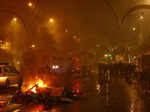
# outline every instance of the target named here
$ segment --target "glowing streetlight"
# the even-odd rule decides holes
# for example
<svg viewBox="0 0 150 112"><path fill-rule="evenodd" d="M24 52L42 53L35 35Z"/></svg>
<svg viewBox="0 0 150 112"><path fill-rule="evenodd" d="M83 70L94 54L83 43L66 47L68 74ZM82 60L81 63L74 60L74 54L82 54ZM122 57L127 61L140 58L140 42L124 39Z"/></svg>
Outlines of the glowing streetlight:
<svg viewBox="0 0 150 112"><path fill-rule="evenodd" d="M34 6L33 5L32 2L29 2L28 5L30 7Z"/></svg>
<svg viewBox="0 0 150 112"><path fill-rule="evenodd" d="M136 31L136 28L134 27L131 29L134 31Z"/></svg>
<svg viewBox="0 0 150 112"><path fill-rule="evenodd" d="M49 21L50 23L54 23L55 20L52 18L50 18Z"/></svg>
<svg viewBox="0 0 150 112"><path fill-rule="evenodd" d="M53 64L52 69L59 69L59 65L54 65Z"/></svg>
<svg viewBox="0 0 150 112"><path fill-rule="evenodd" d="M35 44L32 44L31 47L34 48L36 47Z"/></svg>
<svg viewBox="0 0 150 112"><path fill-rule="evenodd" d="M141 15L140 18L140 20L143 20L144 18L145 17Z"/></svg>
<svg viewBox="0 0 150 112"><path fill-rule="evenodd" d="M104 57L107 58L108 56L108 54L105 54Z"/></svg>
<svg viewBox="0 0 150 112"><path fill-rule="evenodd" d="M17 22L18 18L17 20L17 17L14 17L12 20L12 21Z"/></svg>

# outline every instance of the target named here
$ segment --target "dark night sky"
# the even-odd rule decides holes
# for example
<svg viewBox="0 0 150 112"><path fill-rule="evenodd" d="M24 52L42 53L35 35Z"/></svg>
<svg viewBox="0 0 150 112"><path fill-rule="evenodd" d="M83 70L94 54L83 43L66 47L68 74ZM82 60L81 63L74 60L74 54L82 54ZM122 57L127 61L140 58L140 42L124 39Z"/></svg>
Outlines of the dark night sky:
<svg viewBox="0 0 150 112"><path fill-rule="evenodd" d="M95 40L96 42L97 40L101 43L104 43L100 41L110 41L108 40L109 36L111 38L115 37L114 32L116 33L116 27L118 27L116 24L115 18L114 18L112 13L108 6L102 1L98 0L92 1L81 1L77 0L73 2L63 1L59 2L55 1L51 2L48 4L46 4L46 2L42 4L41 5L45 7L45 10L53 10L51 11L60 16L60 18L64 19L65 23L71 26L72 31L79 34L82 38L83 36L83 40L92 44L95 44ZM49 7L50 7L50 9L46 8ZM93 40L93 43L92 42Z"/></svg>
<svg viewBox="0 0 150 112"><path fill-rule="evenodd" d="M84 43L87 43L84 45L90 45L94 46L97 43L107 44L114 45L118 43L124 43L125 40L126 42L126 37L129 35L126 35L125 31L120 30L123 25L119 26L120 25L120 21L123 16L127 11L130 8L137 4L141 4L140 0L94 0L92 1L90 0L31 0L36 3L36 1L37 1L37 6L39 6L35 8L36 13L38 13L44 15L51 16L55 17L59 21L66 25L70 28L71 32L80 35L81 38ZM2 0L0 1L1 9L5 8L9 8L10 10L14 9L21 14L26 21L29 22L29 18L27 12L28 14L29 9L24 8L25 4L24 0ZM119 20L117 20L115 16L117 16ZM1 18L3 18L2 15ZM24 11L25 13L22 12Z"/></svg>
<svg viewBox="0 0 150 112"><path fill-rule="evenodd" d="M122 44L129 41L127 38L128 37L133 34L128 33L129 35L128 36L126 32L127 28L123 32L120 27L125 27L123 26L125 25L120 25L120 22L125 13L132 7L138 4L144 4L139 0L92 0L94 1L88 0L78 0L70 1L68 0L59 2L58 0L52 1L46 0L50 2L43 2L42 6L46 8L44 9L52 10L56 15L57 16L59 15L65 22L65 23L70 25L73 31L77 33L83 38L84 42L88 43L87 45L91 44L94 46L95 43L106 43L111 45ZM127 27L128 28L129 26L124 26Z"/></svg>

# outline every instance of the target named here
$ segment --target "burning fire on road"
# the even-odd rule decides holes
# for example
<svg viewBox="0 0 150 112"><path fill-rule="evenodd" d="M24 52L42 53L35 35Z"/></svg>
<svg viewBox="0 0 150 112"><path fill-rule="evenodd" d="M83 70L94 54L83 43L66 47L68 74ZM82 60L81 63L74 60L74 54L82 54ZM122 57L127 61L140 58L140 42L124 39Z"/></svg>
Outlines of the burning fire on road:
<svg viewBox="0 0 150 112"><path fill-rule="evenodd" d="M49 86L43 81L44 80L39 79L38 80L31 82L32 83L28 85L28 87L23 86L22 88L22 92L31 91L29 92L37 93L37 89L40 88L45 88Z"/></svg>
<svg viewBox="0 0 150 112"><path fill-rule="evenodd" d="M37 89L42 88L40 89L45 88L50 88L50 82L47 83L45 80L38 77L36 77L36 78L29 81L25 81L25 83L22 87L22 92L26 92L29 91L27 92L37 93Z"/></svg>
<svg viewBox="0 0 150 112"><path fill-rule="evenodd" d="M32 108L28 109L28 112L40 112L44 110L44 106L42 105L35 105L37 106L32 106Z"/></svg>

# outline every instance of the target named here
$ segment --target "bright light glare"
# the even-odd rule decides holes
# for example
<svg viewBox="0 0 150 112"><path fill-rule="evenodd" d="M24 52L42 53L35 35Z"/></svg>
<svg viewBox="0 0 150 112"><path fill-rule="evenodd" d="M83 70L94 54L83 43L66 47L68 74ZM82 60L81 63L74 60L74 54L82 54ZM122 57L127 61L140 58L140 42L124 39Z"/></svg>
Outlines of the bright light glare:
<svg viewBox="0 0 150 112"><path fill-rule="evenodd" d="M10 50L11 46L11 43L10 42L6 42L0 46L1 49L6 50Z"/></svg>
<svg viewBox="0 0 150 112"><path fill-rule="evenodd" d="M52 69L58 69L59 67L59 65L54 65L53 64Z"/></svg>
<svg viewBox="0 0 150 112"><path fill-rule="evenodd" d="M40 79L39 79L36 84L40 87L42 88L43 87L47 87L46 83L45 85L44 82Z"/></svg>
<svg viewBox="0 0 150 112"><path fill-rule="evenodd" d="M57 65L54 67L57 69L60 67Z"/></svg>
<svg viewBox="0 0 150 112"><path fill-rule="evenodd" d="M53 64L52 69L55 69L55 66Z"/></svg>
<svg viewBox="0 0 150 112"><path fill-rule="evenodd" d="M31 44L33 45L30 47L35 48L36 47L35 44Z"/></svg>
<svg viewBox="0 0 150 112"><path fill-rule="evenodd" d="M105 54L104 57L108 57L108 54Z"/></svg>
<svg viewBox="0 0 150 112"><path fill-rule="evenodd" d="M15 22L18 20L15 16L12 20Z"/></svg>
<svg viewBox="0 0 150 112"><path fill-rule="evenodd" d="M49 21L50 23L54 23L54 19L52 18L50 18Z"/></svg>
<svg viewBox="0 0 150 112"><path fill-rule="evenodd" d="M34 6L33 5L32 2L29 2L28 5L30 7Z"/></svg>
<svg viewBox="0 0 150 112"><path fill-rule="evenodd" d="M134 31L136 31L136 28L134 27L131 29Z"/></svg>
<svg viewBox="0 0 150 112"><path fill-rule="evenodd" d="M38 88L34 87L30 90L34 93L37 93L36 89Z"/></svg>
<svg viewBox="0 0 150 112"><path fill-rule="evenodd" d="M0 83L3 82L5 82L6 81L8 77L0 77Z"/></svg>
<svg viewBox="0 0 150 112"><path fill-rule="evenodd" d="M144 16L140 16L140 20L143 20L144 18Z"/></svg>

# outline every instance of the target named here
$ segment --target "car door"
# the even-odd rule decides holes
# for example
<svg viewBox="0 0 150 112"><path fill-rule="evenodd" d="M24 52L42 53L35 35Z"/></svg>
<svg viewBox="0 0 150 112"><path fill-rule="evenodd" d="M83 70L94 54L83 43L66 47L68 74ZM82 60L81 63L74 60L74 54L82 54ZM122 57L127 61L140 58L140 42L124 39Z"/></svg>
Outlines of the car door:
<svg viewBox="0 0 150 112"><path fill-rule="evenodd" d="M15 84L18 83L18 79L19 75L17 71L16 71L14 67L10 66L5 66L4 68L4 72L5 76L7 76L9 81L11 84Z"/></svg>

